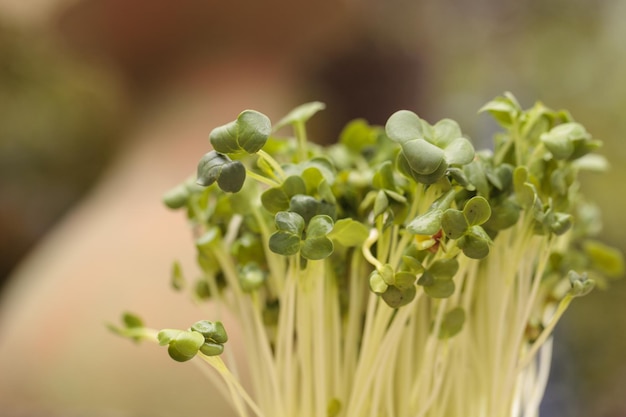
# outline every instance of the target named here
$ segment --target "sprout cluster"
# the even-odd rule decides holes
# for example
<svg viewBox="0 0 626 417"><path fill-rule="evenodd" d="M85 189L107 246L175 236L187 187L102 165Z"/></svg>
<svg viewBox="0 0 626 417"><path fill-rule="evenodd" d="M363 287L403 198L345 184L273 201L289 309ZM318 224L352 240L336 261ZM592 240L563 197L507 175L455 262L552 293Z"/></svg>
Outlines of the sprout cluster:
<svg viewBox="0 0 626 417"><path fill-rule="evenodd" d="M315 102L298 107L273 126L268 116L246 109L234 121L214 129L210 135L212 150L201 158L196 175L165 194L166 206L184 210L194 230L200 276L192 287L194 298L215 300L229 308L240 320L254 392L252 397L234 388L233 403L241 416L249 410L260 416L386 416L407 415L438 416L519 416L536 411L542 394L532 390L545 382L551 331L573 298L588 293L595 284L623 274L622 255L592 238L600 230L597 210L579 195L578 171L603 168L605 160L592 153L599 145L566 111L554 111L539 103L525 111L508 92L482 107L504 128L495 138L493 150L476 151L457 123L446 118L432 125L408 110L396 111L382 128L358 119L347 124L335 144L324 148L307 141L305 123L325 105ZM162 330L156 337L174 360L186 361L200 352L208 356L221 354L227 336L220 322L199 321L188 330ZM179 263L173 264L172 283L179 290L185 282ZM211 363L229 385L233 378L225 367ZM294 137L278 135L283 127L291 126Z"/></svg>

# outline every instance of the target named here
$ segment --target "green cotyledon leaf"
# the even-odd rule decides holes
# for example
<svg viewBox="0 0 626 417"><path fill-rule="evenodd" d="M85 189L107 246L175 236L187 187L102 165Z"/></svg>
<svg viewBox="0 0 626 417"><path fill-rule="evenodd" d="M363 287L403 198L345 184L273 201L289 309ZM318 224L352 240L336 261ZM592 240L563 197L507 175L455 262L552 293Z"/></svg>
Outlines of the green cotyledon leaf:
<svg viewBox="0 0 626 417"><path fill-rule="evenodd" d="M244 152L251 154L258 152L265 144L272 130L270 119L263 114L253 110L247 110L239 114L236 120L214 129L210 135L210 141L213 147L217 152L225 154Z"/></svg>

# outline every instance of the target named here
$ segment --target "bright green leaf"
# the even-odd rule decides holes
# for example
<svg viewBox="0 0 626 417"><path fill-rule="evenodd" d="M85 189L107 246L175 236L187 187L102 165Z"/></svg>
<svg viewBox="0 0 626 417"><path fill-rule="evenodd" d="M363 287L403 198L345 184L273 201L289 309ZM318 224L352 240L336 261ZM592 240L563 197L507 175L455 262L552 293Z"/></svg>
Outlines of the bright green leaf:
<svg viewBox="0 0 626 417"><path fill-rule="evenodd" d="M463 213L467 219L467 223L471 226L476 225L480 225L486 222L490 218L491 214L491 208L487 200L483 197L479 196L476 196L467 201L463 209Z"/></svg>
<svg viewBox="0 0 626 417"><path fill-rule="evenodd" d="M305 123L314 115L318 112L322 110L326 107L324 103L317 101L306 103L301 105L297 107L292 110L275 125L274 130L276 131L282 128L282 127L296 123Z"/></svg>
<svg viewBox="0 0 626 417"><path fill-rule="evenodd" d="M379 272L375 270L370 274L369 279L369 284L370 288L374 293L381 294L385 292L389 287Z"/></svg>
<svg viewBox="0 0 626 417"><path fill-rule="evenodd" d="M450 145L458 139L462 137L461 129L456 121L449 119L442 119L433 126L434 134L434 138L433 143L441 148L445 148Z"/></svg>
<svg viewBox="0 0 626 417"><path fill-rule="evenodd" d="M420 235L433 235L437 233L441 228L442 222L443 211L439 209L430 210L414 219L407 225L407 229L410 233Z"/></svg>
<svg viewBox="0 0 626 417"><path fill-rule="evenodd" d="M386 124L385 128L387 136L394 141L402 143L424 137L421 119L413 112L405 110L401 110L391 115Z"/></svg>
<svg viewBox="0 0 626 417"><path fill-rule="evenodd" d="M342 219L335 222L333 229L328 236L329 238L342 245L347 247L360 246L367 238L369 234L368 228L360 222L346 218L347 219Z"/></svg>
<svg viewBox="0 0 626 417"><path fill-rule="evenodd" d="M468 164L473 161L475 155L475 151L470 141L465 138L460 137L456 139L449 144L444 147L444 154L446 162L450 165L463 165Z"/></svg>

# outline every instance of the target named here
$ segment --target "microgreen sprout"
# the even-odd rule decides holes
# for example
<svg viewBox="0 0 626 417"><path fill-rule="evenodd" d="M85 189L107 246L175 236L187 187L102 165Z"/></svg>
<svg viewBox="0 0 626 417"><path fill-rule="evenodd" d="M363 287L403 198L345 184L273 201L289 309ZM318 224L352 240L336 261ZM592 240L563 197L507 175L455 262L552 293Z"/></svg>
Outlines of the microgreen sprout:
<svg viewBox="0 0 626 417"><path fill-rule="evenodd" d="M565 111L554 111L539 103L525 111L509 92L482 107L503 127L490 151L476 151L457 123L447 118L432 125L406 109L392 114L384 128L357 119L346 126L335 145L320 147L307 140L306 123L325 106L318 102L301 105L275 125L262 113L250 109L209 134L213 149L200 159L196 178L191 178L164 195L167 207L185 210L193 227L201 278L195 285L187 285L179 262L172 264L172 284L176 289L190 288L196 300L209 300L228 309L238 320L242 336L232 342L244 346L252 393L247 392L219 356L228 348L226 331L221 322L198 321L187 329L151 330L135 315L124 315L124 326L111 329L134 340L152 340L168 348L169 356L181 362L200 357L223 378L238 416L293 417L427 416L432 417L478 416L489 417L537 415L550 364L551 333L573 299L588 294L596 282L604 287L606 279L623 274L622 254L592 238L600 230L597 210L582 198L577 176L582 169L599 169L607 164L593 152L601 145ZM294 136L276 134L289 127Z"/></svg>

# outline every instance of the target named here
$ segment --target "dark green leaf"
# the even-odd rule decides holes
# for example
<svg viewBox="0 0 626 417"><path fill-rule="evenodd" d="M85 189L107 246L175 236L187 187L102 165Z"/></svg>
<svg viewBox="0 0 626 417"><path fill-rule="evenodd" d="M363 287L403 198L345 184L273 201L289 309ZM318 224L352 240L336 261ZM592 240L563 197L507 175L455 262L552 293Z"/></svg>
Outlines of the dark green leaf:
<svg viewBox="0 0 626 417"><path fill-rule="evenodd" d="M230 192L236 192L241 189L245 180L246 174L245 168L241 162L237 161L232 161L228 156L220 154L213 150L202 157L198 165L197 180L197 184L204 186L208 186L217 181L219 186L223 191Z"/></svg>
<svg viewBox="0 0 626 417"><path fill-rule="evenodd" d="M447 237L453 239L457 239L466 233L469 226L466 217L463 212L455 209L447 209L443 214L441 220L441 225Z"/></svg>
<svg viewBox="0 0 626 417"><path fill-rule="evenodd" d="M282 231L278 231L270 236L269 247L272 252L287 256L294 255L299 252L301 244L301 240L300 236L294 234L289 232Z"/></svg>
<svg viewBox="0 0 626 417"><path fill-rule="evenodd" d="M404 289L400 289L394 286L389 286L385 292L381 296L386 303L393 308L399 308L411 302L415 298L416 294L416 289L414 285Z"/></svg>
<svg viewBox="0 0 626 417"><path fill-rule="evenodd" d="M254 110L246 110L239 115L236 120L225 125L215 128L210 135L210 140L213 147L217 152L225 154L236 153L242 151L252 154L260 150L265 144L271 132L271 123L268 117Z"/></svg>
<svg viewBox="0 0 626 417"><path fill-rule="evenodd" d="M329 238L346 247L359 246L366 240L369 234L368 228L360 222L350 219L341 219L335 223L332 231L328 236Z"/></svg>
<svg viewBox="0 0 626 417"><path fill-rule="evenodd" d="M307 237L303 243L301 249L301 253L304 258L311 260L319 260L324 259L331 255L334 249L334 246L331 240L324 236L324 237L311 238Z"/></svg>

